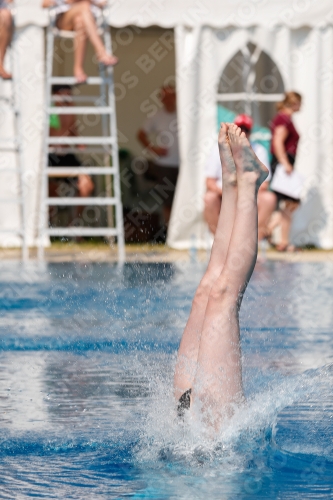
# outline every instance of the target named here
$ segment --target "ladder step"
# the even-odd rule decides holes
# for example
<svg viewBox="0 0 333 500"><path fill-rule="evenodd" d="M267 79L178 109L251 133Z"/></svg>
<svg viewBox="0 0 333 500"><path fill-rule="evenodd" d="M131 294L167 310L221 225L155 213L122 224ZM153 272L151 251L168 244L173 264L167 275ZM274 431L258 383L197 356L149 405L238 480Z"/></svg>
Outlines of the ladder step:
<svg viewBox="0 0 333 500"><path fill-rule="evenodd" d="M68 175L90 174L99 175L108 175L117 174L117 169L114 167L51 167L46 169L46 173L47 173L49 177L61 175L67 176Z"/></svg>
<svg viewBox="0 0 333 500"><path fill-rule="evenodd" d="M22 204L23 202L24 201L20 198L0 198L0 203L13 203Z"/></svg>
<svg viewBox="0 0 333 500"><path fill-rule="evenodd" d="M101 96L97 95L74 95L69 98L65 96L62 97L58 95L52 95L51 98L51 102L58 103L68 102L73 103L78 103L76 102L85 103L94 103L91 105L96 106L100 106L104 104L106 107L107 103L106 102L101 100Z"/></svg>
<svg viewBox="0 0 333 500"><path fill-rule="evenodd" d="M0 138L0 147L1 151L11 151L18 152L20 149L18 142L16 138Z"/></svg>
<svg viewBox="0 0 333 500"><path fill-rule="evenodd" d="M17 143L17 139L16 138L8 137L2 138L4 137L0 138L0 145L3 144L12 143L16 144Z"/></svg>
<svg viewBox="0 0 333 500"><path fill-rule="evenodd" d="M113 108L108 106L71 106L63 107L57 106L55 107L49 107L47 110L48 114L65 115L69 115L67 114L74 115L72 114L78 115L89 114L100 115L113 114Z"/></svg>
<svg viewBox="0 0 333 500"><path fill-rule="evenodd" d="M68 147L70 146L62 147L60 146L56 147L52 147L52 146L48 148L48 153L51 154L65 154L70 153L83 155L100 154L106 154L109 156L113 155L112 154L112 148L107 146L94 147L88 146L88 147L84 149L80 149L77 147Z"/></svg>
<svg viewBox="0 0 333 500"><path fill-rule="evenodd" d="M76 35L75 31L73 31L61 30L56 27L51 27L52 31L55 38L60 38L75 39ZM98 33L101 37L102 36L104 32L103 28L99 27L98 29Z"/></svg>
<svg viewBox="0 0 333 500"><path fill-rule="evenodd" d="M93 205L101 205L99 206L105 205L109 206L110 205L116 205L118 200L114 197L51 197L45 199L45 205L59 206L61 205L66 206L70 206Z"/></svg>
<svg viewBox="0 0 333 500"><path fill-rule="evenodd" d="M66 85L70 85L72 86L77 84L77 80L73 77L69 77L64 76L66 77L52 77L48 80L51 85L62 85L62 84ZM88 77L88 78L84 83L84 85L98 85L102 84L105 80L102 79L104 78L98 77Z"/></svg>
<svg viewBox="0 0 333 500"><path fill-rule="evenodd" d="M49 228L45 230L45 233L51 236L119 236L119 231L115 228L99 228L77 227L72 227L68 228Z"/></svg>
<svg viewBox="0 0 333 500"><path fill-rule="evenodd" d="M53 28L52 30L55 37L59 38L59 37L63 38L74 39L76 35L74 31L60 30L57 28Z"/></svg>
<svg viewBox="0 0 333 500"><path fill-rule="evenodd" d="M0 168L0 173L4 173L17 174L23 173L23 171L21 169L17 168L11 168L13 169L5 168Z"/></svg>
<svg viewBox="0 0 333 500"><path fill-rule="evenodd" d="M76 145L74 144L81 145L112 145L117 143L114 137L84 137L80 136L76 137L67 137L61 136L63 137L47 137L47 145Z"/></svg>
<svg viewBox="0 0 333 500"><path fill-rule="evenodd" d="M0 143L0 148L1 152L14 152L18 153L19 151L19 147L17 146L11 145L13 146L2 146Z"/></svg>
<svg viewBox="0 0 333 500"><path fill-rule="evenodd" d="M24 234L24 232L20 229L0 229L0 234L17 234L23 236Z"/></svg>

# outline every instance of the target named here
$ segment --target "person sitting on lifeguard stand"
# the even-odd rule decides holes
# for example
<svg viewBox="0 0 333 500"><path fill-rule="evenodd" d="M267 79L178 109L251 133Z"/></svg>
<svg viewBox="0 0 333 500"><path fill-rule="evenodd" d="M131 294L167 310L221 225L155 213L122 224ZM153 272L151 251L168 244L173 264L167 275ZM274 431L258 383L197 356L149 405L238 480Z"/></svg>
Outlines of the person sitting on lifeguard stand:
<svg viewBox="0 0 333 500"><path fill-rule="evenodd" d="M59 30L68 31L75 31L74 56L74 76L78 84L82 84L88 79L83 67L86 51L87 40L89 39L94 48L98 62L108 66L113 66L118 63L118 58L113 55L108 53L98 32L98 28L96 22L95 17L99 15L101 10L106 4L106 0L43 0L42 4L44 8L53 8L53 13L56 17L56 26Z"/></svg>

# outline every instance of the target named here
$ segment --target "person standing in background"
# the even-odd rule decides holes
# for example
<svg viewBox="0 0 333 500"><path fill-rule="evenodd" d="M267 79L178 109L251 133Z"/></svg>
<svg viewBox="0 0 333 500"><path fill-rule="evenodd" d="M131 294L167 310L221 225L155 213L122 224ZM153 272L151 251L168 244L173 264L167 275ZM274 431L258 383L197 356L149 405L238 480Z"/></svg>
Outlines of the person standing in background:
<svg viewBox="0 0 333 500"><path fill-rule="evenodd" d="M7 80L11 79L12 75L5 70L4 65L4 61L6 52L9 45L11 41L13 29L13 21L12 14L9 8L9 3L12 3L12 0L0 0L0 78Z"/></svg>
<svg viewBox="0 0 333 500"><path fill-rule="evenodd" d="M137 137L139 141L145 148L152 160L152 173L158 182L156 189L157 191L161 191L161 197L163 197L163 212L165 225L167 226L169 222L174 195L178 177L179 163L178 128L176 106L176 92L174 86L165 86L161 88L160 99L164 107L157 112L152 117L148 118L138 132ZM163 186L163 189L159 190L158 185Z"/></svg>
<svg viewBox="0 0 333 500"><path fill-rule="evenodd" d="M74 45L74 75L77 84L82 84L87 80L87 76L84 70L84 62L86 51L87 40L89 39L95 51L98 62L107 66L113 66L118 63L118 58L108 53L99 34L95 19L94 14L98 15L100 9L106 5L106 0L43 0L42 4L43 8L53 8L56 16L56 25L58 29L66 31L75 31L76 35Z"/></svg>
<svg viewBox="0 0 333 500"><path fill-rule="evenodd" d="M270 127L272 136L271 147L272 158L271 163L272 173L273 179L277 164L283 165L286 173L289 174L293 172L299 139L300 137L292 121L292 115L300 110L302 98L300 94L294 91L286 92L284 99L277 106L278 112L271 122ZM298 207L300 203L300 199L290 197L280 192L272 191L276 194L277 200L277 208L279 212L279 219L275 221L275 225L280 224L281 228L281 238L280 243L275 247L279 251L294 251L294 247L289 244L289 235L293 213Z"/></svg>

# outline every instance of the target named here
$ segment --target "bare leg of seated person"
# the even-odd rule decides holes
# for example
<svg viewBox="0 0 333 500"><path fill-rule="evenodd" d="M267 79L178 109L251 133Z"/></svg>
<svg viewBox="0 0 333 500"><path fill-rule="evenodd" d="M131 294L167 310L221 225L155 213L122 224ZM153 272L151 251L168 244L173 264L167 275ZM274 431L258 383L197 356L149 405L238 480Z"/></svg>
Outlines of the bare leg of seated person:
<svg viewBox="0 0 333 500"><path fill-rule="evenodd" d="M238 403L243 399L241 357L239 333L239 310L244 292L253 271L257 256L257 231L258 227L257 194L260 185L268 175L268 170L256 157L244 133L236 125L232 124L227 127L231 151L235 162L237 177L237 190L234 186L233 195L228 198L231 205L227 206L225 192L222 201L222 207L215 240L223 235L223 223L225 223L230 236L227 240L227 250L220 260L220 273L215 278L206 297L202 301L206 306L202 321L201 330L196 333L199 340L197 359L193 359L193 378L186 376L186 371L180 372L183 377L177 378L178 362L176 366L175 389L176 398L180 392L178 387L190 382L185 391L191 387L191 406L200 407L205 422L217 429L225 417L232 412L233 405ZM226 127L222 126L218 142L224 145L226 152L229 147L226 135ZM223 171L223 155L222 157L222 173ZM233 214L232 220L229 213Z"/></svg>
<svg viewBox="0 0 333 500"><path fill-rule="evenodd" d="M277 199L276 195L265 187L264 189L259 189L258 196L258 241L260 241L266 237L270 235L269 223L272 215L275 209L276 209Z"/></svg>
<svg viewBox="0 0 333 500"><path fill-rule="evenodd" d="M86 45L87 39L89 39L95 50L96 55L99 62L108 66L112 66L118 63L118 58L112 55L107 53L101 38L98 32L95 20L91 10L91 2L84 0L74 4L69 10L60 16L57 24L59 29L67 31L76 31L74 61L74 75L78 83L83 83L87 78L83 67L86 50Z"/></svg>
<svg viewBox="0 0 333 500"><path fill-rule="evenodd" d="M215 234L218 222L220 212L221 208L221 197L218 193L208 190L205 195L204 200L204 218L208 225L209 229L212 234Z"/></svg>
<svg viewBox="0 0 333 500"><path fill-rule="evenodd" d="M292 215L295 210L299 207L299 203L287 200L286 200L283 207L280 209L281 217L280 221L281 227L281 242L275 247L279 251L295 251L295 247L289 244L289 235L292 222Z"/></svg>
<svg viewBox="0 0 333 500"><path fill-rule="evenodd" d="M12 17L11 12L7 9L0 9L0 78L5 79L11 79L13 76L4 69L4 60L7 48L9 46L12 35Z"/></svg>
<svg viewBox="0 0 333 500"><path fill-rule="evenodd" d="M85 174L80 174L78 177L77 186L78 192L78 196L83 198L86 197L90 197L92 194L94 190L94 184L90 176ZM75 218L81 217L83 212L84 206L77 206L75 212Z"/></svg>

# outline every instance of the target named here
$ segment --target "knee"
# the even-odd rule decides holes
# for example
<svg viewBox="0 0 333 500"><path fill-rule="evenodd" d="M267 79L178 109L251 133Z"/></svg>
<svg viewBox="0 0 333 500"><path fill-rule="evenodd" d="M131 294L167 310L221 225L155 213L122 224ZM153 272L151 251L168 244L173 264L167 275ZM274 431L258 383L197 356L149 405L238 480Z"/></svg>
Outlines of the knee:
<svg viewBox="0 0 333 500"><path fill-rule="evenodd" d="M79 5L79 12L82 17L84 20L87 19L87 16L91 16L93 19L93 15L91 11L91 3L90 1L82 0L76 5Z"/></svg>
<svg viewBox="0 0 333 500"><path fill-rule="evenodd" d="M235 292L234 288L230 285L229 280L224 277L221 277L216 280L211 288L209 295L209 303L216 303L220 304L223 303L225 307L228 303L230 307L236 306L239 298L239 294Z"/></svg>
<svg viewBox="0 0 333 500"><path fill-rule="evenodd" d="M76 31L79 31L84 29L84 22L83 17L81 11L79 14L78 12L73 21L74 30Z"/></svg>
<svg viewBox="0 0 333 500"><path fill-rule="evenodd" d="M271 213L275 210L276 206L276 196L272 193L268 191L261 193L260 198L258 195L258 210L261 214L261 212L267 213Z"/></svg>
<svg viewBox="0 0 333 500"><path fill-rule="evenodd" d="M205 208L208 210L217 207L219 204L220 206L220 198L218 194L212 191L207 191L205 195L204 200Z"/></svg>
<svg viewBox="0 0 333 500"><path fill-rule="evenodd" d="M12 22L12 15L10 11L6 9L1 9L0 12L0 17L3 27L4 25L7 29L8 28L11 26Z"/></svg>
<svg viewBox="0 0 333 500"><path fill-rule="evenodd" d="M297 210L298 206L299 208L299 203L297 202L291 202L289 208L290 212L292 213Z"/></svg>
<svg viewBox="0 0 333 500"><path fill-rule="evenodd" d="M296 202L291 202L287 201L281 211L282 215L287 218L291 218L294 211L298 208L299 204Z"/></svg>
<svg viewBox="0 0 333 500"><path fill-rule="evenodd" d="M209 298L211 290L214 284L218 277L219 276L215 274L213 270L207 270L198 287L193 300L193 304L199 305L206 301L206 304Z"/></svg>
<svg viewBox="0 0 333 500"><path fill-rule="evenodd" d="M271 192L267 190L265 190L263 191L258 193L258 201L263 202L261 203L272 205L270 204L276 203L276 196Z"/></svg>
<svg viewBox="0 0 333 500"><path fill-rule="evenodd" d="M193 305L203 304L202 303L202 301L207 300L208 300L212 284L207 281L204 278L200 283L195 294L193 301Z"/></svg>
<svg viewBox="0 0 333 500"><path fill-rule="evenodd" d="M80 175L78 181L78 186L77 184L79 195L79 196L84 197L89 197L92 193L94 189L94 184L90 176L86 175Z"/></svg>
<svg viewBox="0 0 333 500"><path fill-rule="evenodd" d="M277 196L273 193L269 191L268 190L265 199L268 206L273 210L276 208L277 202Z"/></svg>
<svg viewBox="0 0 333 500"><path fill-rule="evenodd" d="M83 11L89 11L90 13L91 6L91 2L86 0L81 0L79 6L80 4L80 10Z"/></svg>

